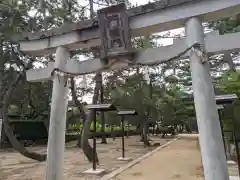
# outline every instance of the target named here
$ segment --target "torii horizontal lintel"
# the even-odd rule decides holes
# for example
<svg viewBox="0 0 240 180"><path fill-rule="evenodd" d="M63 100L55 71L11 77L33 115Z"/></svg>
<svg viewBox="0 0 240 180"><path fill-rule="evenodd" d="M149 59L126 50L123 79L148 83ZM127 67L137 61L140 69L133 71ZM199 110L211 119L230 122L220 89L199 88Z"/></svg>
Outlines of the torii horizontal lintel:
<svg viewBox="0 0 240 180"><path fill-rule="evenodd" d="M29 41L33 40L37 40L54 36L61 35L74 31L88 30L96 28L98 28L98 19L87 19L89 20L85 20L75 23L67 23L63 24L60 28L54 28L50 30L46 31L37 32L31 33L26 32L26 33L21 34L21 36L15 36L16 40L20 41L29 40ZM188 3L195 3L199 1L204 1L202 0L160 0L160 1L149 3L145 5L135 7L127 10L127 13L129 18L133 18L134 16L143 15L143 14L152 12L158 10L163 10L172 7L177 6Z"/></svg>
<svg viewBox="0 0 240 180"><path fill-rule="evenodd" d="M160 48L151 48L139 51L136 55L134 61L143 64L151 64L155 62L163 62L177 55L187 49L186 39L182 39L177 41L173 45L158 47ZM206 50L210 55L236 51L236 52L240 51L240 33L227 34L223 35L216 35L216 33L209 33L209 35L207 34L205 39L206 45ZM90 60L82 61L81 62L74 60L69 60L66 65L66 68L62 71L70 72L76 74L82 74L82 75L96 72L103 67L102 61L99 59L94 59ZM47 68L35 69L27 71L27 80L33 82L47 80L51 79L51 73L54 68L53 63L49 63ZM129 68L129 63L120 63L122 64L117 64L109 69L105 70L107 71L115 69ZM188 58L188 54L183 55L185 56L180 57L183 59Z"/></svg>
<svg viewBox="0 0 240 180"><path fill-rule="evenodd" d="M213 21L239 14L240 0L169 0L161 1L134 8L127 11L129 16L129 26L131 30L131 36L149 35L150 34L167 30L179 28L184 26L187 19L194 16L201 18L203 22L209 21ZM30 55L39 56L55 53L56 48L59 46L64 46L70 50L74 50L83 48L87 48L100 45L99 29L97 24L92 20L89 20L73 24L47 32L38 33L25 36L25 40L20 41L20 50ZM165 4L169 1L169 5ZM29 36L33 36L30 39Z"/></svg>

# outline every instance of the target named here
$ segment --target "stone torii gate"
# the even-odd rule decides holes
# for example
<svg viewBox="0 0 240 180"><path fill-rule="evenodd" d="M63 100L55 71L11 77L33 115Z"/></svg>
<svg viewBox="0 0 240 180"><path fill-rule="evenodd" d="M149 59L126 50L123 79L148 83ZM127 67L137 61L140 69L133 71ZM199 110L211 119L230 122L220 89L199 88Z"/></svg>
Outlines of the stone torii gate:
<svg viewBox="0 0 240 180"><path fill-rule="evenodd" d="M105 26L104 14L99 13L99 19L86 20L71 25L67 24L61 28L48 31L28 34L24 35L20 41L20 48L24 53L34 56L41 56L56 53L56 59L54 63L49 63L47 68L29 70L27 73L27 80L32 82L46 80L53 80L53 88L47 158L47 167L46 180L63 180L64 164L64 149L65 127L67 100L67 94L68 86L66 82L68 77L58 71L52 72L57 69L68 73L81 75L119 68L128 68L131 64L142 64L149 65L166 61L188 49L189 53L184 54L179 58L190 58L196 114L199 128L201 152L205 178L207 180L227 180L229 179L224 149L214 95L214 91L210 74L209 66L206 55L204 56L204 51L210 55L228 52L239 51L240 45L240 33L221 35L211 33L204 36L202 22L215 21L226 17L235 16L239 13L240 5L240 0L163 0L158 2L152 3L127 10L121 9L115 12L112 10L105 11L105 19L110 18L115 26L116 15L122 22L123 32L118 29L121 37L125 43L122 50L123 57L116 63L112 65L105 59L111 60L108 54L115 54L109 50L111 33ZM185 27L186 33L186 39L177 40L173 45L152 49L146 49L142 51L135 52L132 59L127 61L123 60L129 53L130 44L126 41L129 32L131 36L141 36L172 29L180 27ZM89 60L81 62L69 59L69 52L83 48L97 47L95 46L103 46L102 58ZM102 37L103 33L108 34L108 38ZM201 45L202 51L194 45ZM129 26L129 31L125 27Z"/></svg>

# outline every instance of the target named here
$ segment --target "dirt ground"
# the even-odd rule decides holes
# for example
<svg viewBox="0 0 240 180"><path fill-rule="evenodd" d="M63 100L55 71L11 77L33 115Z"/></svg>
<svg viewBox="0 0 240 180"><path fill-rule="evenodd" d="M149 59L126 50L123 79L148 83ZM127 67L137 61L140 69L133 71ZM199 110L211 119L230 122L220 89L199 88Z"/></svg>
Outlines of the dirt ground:
<svg viewBox="0 0 240 180"><path fill-rule="evenodd" d="M44 180L45 172L45 162L37 162L26 158L14 151L10 152L6 152L0 151L0 180ZM65 180L76 180L74 179L83 180L87 180L100 179L100 177L88 176L81 173L92 167L83 154L82 150L76 147L76 142L72 142L67 145L65 153ZM99 168L103 168L108 170L107 174L108 173L122 166L128 162L117 161L117 158L121 156L121 142L120 137L114 141L112 139L108 139L108 145L103 145L98 142L97 147L100 163ZM154 147L144 148L139 136L133 136L126 139L126 156L135 159L150 151L154 149ZM162 145L172 139L162 139L159 137L150 137L153 141L153 143L158 142ZM31 147L30 149L35 151L42 152L46 151L46 147Z"/></svg>
<svg viewBox="0 0 240 180"><path fill-rule="evenodd" d="M124 171L114 178L114 180L204 180L203 170L202 168L200 150L198 150L197 145L196 139L190 138L185 139L183 138L178 139L180 140L176 140L168 146L161 150L153 154L153 155L132 167Z"/></svg>

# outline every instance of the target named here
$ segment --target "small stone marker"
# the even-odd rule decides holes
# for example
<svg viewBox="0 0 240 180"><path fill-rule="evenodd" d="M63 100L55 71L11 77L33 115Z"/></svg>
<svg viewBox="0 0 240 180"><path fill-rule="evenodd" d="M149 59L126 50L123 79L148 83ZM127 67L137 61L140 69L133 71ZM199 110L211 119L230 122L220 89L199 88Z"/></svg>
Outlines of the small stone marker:
<svg viewBox="0 0 240 180"><path fill-rule="evenodd" d="M93 153L92 151L93 157L93 167L90 169L83 172L86 174L90 174L99 175L105 172L107 170L105 169L97 169L96 166L96 133L96 112L99 111L103 111L107 112L108 111L112 111L116 110L116 107L112 104L90 104L92 105L88 105L85 107L89 110L93 110L94 112L94 117L93 122L94 120L93 131Z"/></svg>
<svg viewBox="0 0 240 180"><path fill-rule="evenodd" d="M127 110L123 111L119 111L118 114L119 115L121 116L122 130L122 157L120 157L116 160L125 161L129 161L133 159L129 157L127 157L129 158L125 157L125 144L124 140L125 141L124 137L125 133L124 126L124 120L125 116L133 116L137 115L137 112L134 110Z"/></svg>

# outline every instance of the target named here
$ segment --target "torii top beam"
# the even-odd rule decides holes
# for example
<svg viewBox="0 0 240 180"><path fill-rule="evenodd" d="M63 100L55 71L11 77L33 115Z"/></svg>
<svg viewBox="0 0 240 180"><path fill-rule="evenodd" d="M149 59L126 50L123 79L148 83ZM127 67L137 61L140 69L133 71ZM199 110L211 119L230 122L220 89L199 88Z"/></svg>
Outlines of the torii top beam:
<svg viewBox="0 0 240 180"><path fill-rule="evenodd" d="M240 0L163 0L158 2L152 3L127 10L127 13L129 17L129 24L132 36L149 35L149 34L182 27L187 19L194 16L198 16L203 21L213 21L239 14ZM100 40L99 33L98 22L95 18L94 20L88 20L77 23L63 25L63 27L44 32L32 33L24 35L21 39L17 39L20 41L20 49L25 53L36 56L40 56L55 53L55 49L59 46L64 46L70 50L74 50L82 48L87 48L100 45Z"/></svg>

